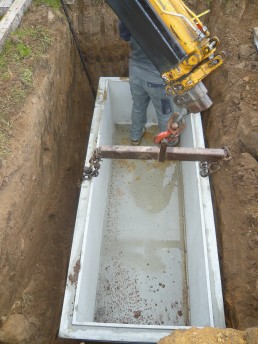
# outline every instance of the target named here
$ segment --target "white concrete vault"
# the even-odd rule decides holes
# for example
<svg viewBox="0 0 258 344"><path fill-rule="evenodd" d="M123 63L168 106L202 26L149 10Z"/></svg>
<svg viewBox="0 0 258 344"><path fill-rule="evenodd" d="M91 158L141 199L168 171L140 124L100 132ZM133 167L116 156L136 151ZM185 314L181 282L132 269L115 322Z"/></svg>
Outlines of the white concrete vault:
<svg viewBox="0 0 258 344"><path fill-rule="evenodd" d="M60 329L59 337L80 339L119 342L143 342L154 343L176 329L186 329L190 326L205 327L225 327L222 292L209 179L200 177L198 162L173 162L159 163L155 161L115 160L103 159L98 177L83 182L78 209ZM128 80L117 78L101 78L95 108L85 164L87 164L95 148L102 145L119 144L126 144L129 136L130 115L132 103ZM181 138L181 146L186 147L204 147L201 119L199 114L187 116L187 128ZM152 145L152 131L156 124L154 110L151 105L148 110L147 132L145 145Z"/></svg>

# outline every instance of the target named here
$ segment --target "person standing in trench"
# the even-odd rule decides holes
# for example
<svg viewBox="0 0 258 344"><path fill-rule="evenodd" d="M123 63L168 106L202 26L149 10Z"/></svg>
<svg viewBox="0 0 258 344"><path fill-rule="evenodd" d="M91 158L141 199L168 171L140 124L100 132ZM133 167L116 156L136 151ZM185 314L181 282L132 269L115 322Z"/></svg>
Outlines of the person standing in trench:
<svg viewBox="0 0 258 344"><path fill-rule="evenodd" d="M146 112L150 101L153 103L156 113L160 132L167 131L167 124L169 119L174 112L173 96L167 95L164 81L161 77L159 72L154 65L122 22L119 22L119 29L120 37L125 41L130 42L131 52L129 60L129 82L133 101L132 112L132 121L130 133L131 135L131 144L135 146L140 145L142 139L145 133L145 127L147 120L147 116ZM179 142L179 136L167 144L170 146L177 146Z"/></svg>

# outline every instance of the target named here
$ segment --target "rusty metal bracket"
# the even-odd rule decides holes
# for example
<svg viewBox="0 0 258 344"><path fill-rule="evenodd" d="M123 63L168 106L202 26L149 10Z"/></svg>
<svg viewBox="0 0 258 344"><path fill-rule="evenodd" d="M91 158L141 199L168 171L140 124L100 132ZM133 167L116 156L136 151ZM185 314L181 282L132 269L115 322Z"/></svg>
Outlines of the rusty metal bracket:
<svg viewBox="0 0 258 344"><path fill-rule="evenodd" d="M167 142L161 142L159 157L159 162L164 162L166 159L166 153L167 149L168 145L167 147Z"/></svg>

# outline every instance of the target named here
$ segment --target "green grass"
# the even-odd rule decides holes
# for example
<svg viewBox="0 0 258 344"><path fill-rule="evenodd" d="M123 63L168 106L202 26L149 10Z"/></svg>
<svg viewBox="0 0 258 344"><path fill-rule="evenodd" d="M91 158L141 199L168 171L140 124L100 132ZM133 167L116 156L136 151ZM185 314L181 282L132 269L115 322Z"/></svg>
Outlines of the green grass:
<svg viewBox="0 0 258 344"><path fill-rule="evenodd" d="M46 29L39 27L38 27L34 26L36 27L21 28L17 29L13 35L19 39L29 38L34 40L39 38L40 39L46 35L47 31Z"/></svg>
<svg viewBox="0 0 258 344"><path fill-rule="evenodd" d="M38 27L32 27L34 28L23 29L19 29L12 33L10 37L6 42L3 50L0 54L0 82L4 75L4 79L6 79L8 75L8 71L11 66L13 70L17 70L20 75L19 68L24 69L23 65L25 65L29 62L31 62L37 57L45 53L48 47L51 45L52 41L50 37L50 33L45 29Z"/></svg>
<svg viewBox="0 0 258 344"><path fill-rule="evenodd" d="M52 42L50 36L49 32L47 29L39 27L32 27L24 29L19 29L14 33L12 35L13 40L19 42L21 42L25 40L31 42L31 43L36 42L40 43L39 50L39 52L45 52L45 51ZM29 46L25 47L22 49L21 45L20 48L18 43L18 49L20 49L22 54L22 52L26 54L26 48L29 49L31 48ZM33 52L33 53L37 55L36 51Z"/></svg>
<svg viewBox="0 0 258 344"><path fill-rule="evenodd" d="M27 94L26 89L21 86L21 84L18 84L17 87L14 87L11 92L10 94L10 98L12 105L19 104L26 98Z"/></svg>
<svg viewBox="0 0 258 344"><path fill-rule="evenodd" d="M11 114L16 112L17 107L21 107L33 85L33 70L41 56L44 58L44 54L52 43L49 30L43 27L37 26L36 25L32 27L20 28L10 35L10 38L6 41L4 49L0 54L0 88L1 92L0 113L0 160L5 158L8 154L10 137L9 133L11 126Z"/></svg>
<svg viewBox="0 0 258 344"><path fill-rule="evenodd" d="M40 6L45 5L53 8L58 9L61 7L61 3L60 0L34 0L34 4L37 6Z"/></svg>
<svg viewBox="0 0 258 344"><path fill-rule="evenodd" d="M10 74L7 70L6 72L2 73L1 77L3 81L11 80L10 79L11 75Z"/></svg>
<svg viewBox="0 0 258 344"><path fill-rule="evenodd" d="M27 87L31 87L32 85L32 71L29 69L25 69L21 71L20 78L22 83Z"/></svg>
<svg viewBox="0 0 258 344"><path fill-rule="evenodd" d="M4 68L6 65L5 57L4 54L0 54L0 68Z"/></svg>
<svg viewBox="0 0 258 344"><path fill-rule="evenodd" d="M18 55L17 58L20 59L20 58L23 59L30 56L31 54L31 49L30 47L25 45L22 43L18 43L17 46L17 51Z"/></svg>
<svg viewBox="0 0 258 344"><path fill-rule="evenodd" d="M8 146L9 140L9 131L11 127L11 124L7 121L6 120L4 115L0 113L0 162L1 160L1 156L4 157L9 153L9 144Z"/></svg>

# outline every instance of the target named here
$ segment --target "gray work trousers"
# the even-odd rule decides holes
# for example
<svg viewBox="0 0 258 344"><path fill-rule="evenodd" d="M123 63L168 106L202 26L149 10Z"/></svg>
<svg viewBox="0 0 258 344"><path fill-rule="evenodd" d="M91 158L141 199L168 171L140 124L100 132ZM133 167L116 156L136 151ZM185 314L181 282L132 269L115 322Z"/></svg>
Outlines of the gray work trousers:
<svg viewBox="0 0 258 344"><path fill-rule="evenodd" d="M142 80L135 75L131 74L129 76L131 93L133 101L132 114L131 136L131 140L136 141L140 139L142 135L143 129L147 122L147 116L146 111L150 101L152 102L156 111L159 129L161 131L167 131L167 124L168 120L174 111L173 106L173 99L171 95L166 95L165 85L161 83L152 83Z"/></svg>

